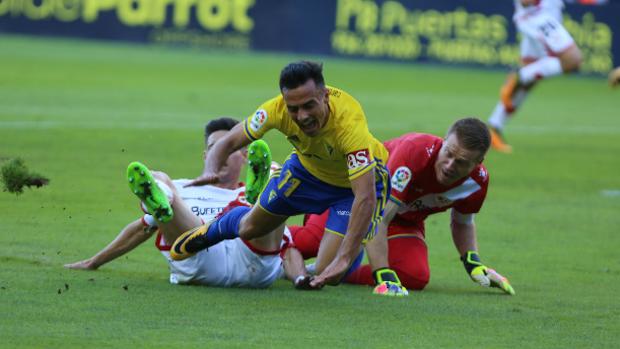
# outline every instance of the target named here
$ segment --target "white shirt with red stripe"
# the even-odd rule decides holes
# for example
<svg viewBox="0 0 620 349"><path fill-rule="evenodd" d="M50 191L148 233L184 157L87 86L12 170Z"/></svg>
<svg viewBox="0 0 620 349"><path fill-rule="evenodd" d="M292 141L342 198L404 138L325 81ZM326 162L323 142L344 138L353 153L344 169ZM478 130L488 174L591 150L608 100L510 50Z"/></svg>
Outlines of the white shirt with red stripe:
<svg viewBox="0 0 620 349"><path fill-rule="evenodd" d="M169 248L162 236L157 235L156 245L167 259L170 267L170 282L174 284L198 284L222 287L239 287L262 288L270 286L280 275L281 259L278 251L262 251L258 250L242 239L225 240L183 261L175 261L170 258ZM200 217L206 222L211 220L224 211L227 206L234 206L247 205L244 194L245 187L241 186L233 190L208 185L197 187L183 187L189 180L173 180L178 193L193 213Z"/></svg>
<svg viewBox="0 0 620 349"><path fill-rule="evenodd" d="M399 205L399 211L391 224L410 226L417 225L425 220L429 215L445 211L451 207L461 214L473 214L479 211L486 196L489 178L486 168L481 164L475 167L473 171L466 177L449 186L444 186L437 182L434 164L444 141L441 138L433 135L417 133L410 133L384 143L390 152L388 167L392 176L392 189L390 199Z"/></svg>
<svg viewBox="0 0 620 349"><path fill-rule="evenodd" d="M544 14L552 16L561 22L561 14L564 7L564 4L562 0L537 0L534 4L527 6L523 6L520 0L514 0L515 11L514 13L513 20L516 22L527 19L528 17L540 14Z"/></svg>

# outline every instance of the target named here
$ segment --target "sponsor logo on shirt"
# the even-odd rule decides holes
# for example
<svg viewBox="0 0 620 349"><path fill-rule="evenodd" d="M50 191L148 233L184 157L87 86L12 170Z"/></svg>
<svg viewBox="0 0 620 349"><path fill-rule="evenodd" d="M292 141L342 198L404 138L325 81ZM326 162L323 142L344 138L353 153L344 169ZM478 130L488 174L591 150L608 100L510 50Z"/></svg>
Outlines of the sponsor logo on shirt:
<svg viewBox="0 0 620 349"><path fill-rule="evenodd" d="M434 151L435 144L434 146L434 144L430 147L426 147L426 150L428 157L431 157Z"/></svg>
<svg viewBox="0 0 620 349"><path fill-rule="evenodd" d="M258 109L255 113L250 122L250 127L253 131L257 132L263 125L267 120L268 119L268 115L266 111L262 109Z"/></svg>
<svg viewBox="0 0 620 349"><path fill-rule="evenodd" d="M344 210L338 210L336 211L337 215L342 216L349 216L351 215L350 211Z"/></svg>
<svg viewBox="0 0 620 349"><path fill-rule="evenodd" d="M224 207L205 207L193 206L192 205L191 210L196 216L214 216L218 214L224 210Z"/></svg>
<svg viewBox="0 0 620 349"><path fill-rule="evenodd" d="M402 166L397 168L391 180L392 188L400 192L403 192L410 181L412 177L411 171L407 166Z"/></svg>
<svg viewBox="0 0 620 349"><path fill-rule="evenodd" d="M368 149L361 149L363 150L358 150L347 154L347 162L349 170L357 169L357 168L366 166L370 164L370 157Z"/></svg>
<svg viewBox="0 0 620 349"><path fill-rule="evenodd" d="M487 176L487 172L484 170L486 169L480 168L479 172L479 176L483 179L485 179Z"/></svg>

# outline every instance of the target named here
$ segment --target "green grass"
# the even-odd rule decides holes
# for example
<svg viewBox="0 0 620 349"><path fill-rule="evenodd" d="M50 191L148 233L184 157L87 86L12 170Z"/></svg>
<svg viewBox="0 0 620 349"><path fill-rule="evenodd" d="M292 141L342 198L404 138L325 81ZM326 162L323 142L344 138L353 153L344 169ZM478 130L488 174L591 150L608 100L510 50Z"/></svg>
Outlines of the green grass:
<svg viewBox="0 0 620 349"><path fill-rule="evenodd" d="M428 288L405 299L389 299L373 296L367 287L343 285L314 293L298 292L282 280L266 291L173 286L167 283L167 264L150 242L94 273L65 270L62 264L86 258L108 243L126 223L139 216L137 204L124 183L125 166L136 159L176 177L194 177L202 168L203 124L218 115L247 116L264 100L278 94L277 79L280 68L298 56L267 54L236 54L107 43L0 36L0 158L22 157L31 170L51 178L49 187L27 190L20 196L0 192L0 347L93 347L343 347L431 347L588 348L615 347L620 329L620 259L617 252L620 245L620 176L620 119L617 111L620 91L610 91L602 78L563 77L546 81L537 88L506 132L516 152L509 156L490 152L486 161L492 179L487 201L477 219L482 260L509 277L518 295L511 297L474 285L465 273L450 239L447 215L434 216L426 222L432 275ZM324 58L327 83L343 88L358 98L366 109L371 131L382 140L410 131L442 134L455 118L473 114L485 119L495 103L504 72L421 65L387 64ZM275 132L267 137L276 158L282 160L291 148Z"/></svg>

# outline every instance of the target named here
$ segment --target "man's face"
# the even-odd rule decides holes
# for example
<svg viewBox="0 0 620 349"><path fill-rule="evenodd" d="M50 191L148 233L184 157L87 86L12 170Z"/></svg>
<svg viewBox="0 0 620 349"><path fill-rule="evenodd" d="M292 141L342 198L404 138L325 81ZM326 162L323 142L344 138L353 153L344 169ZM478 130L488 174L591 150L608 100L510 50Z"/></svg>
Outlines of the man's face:
<svg viewBox="0 0 620 349"><path fill-rule="evenodd" d="M476 166L482 162L484 155L477 151L469 150L460 145L455 133L451 133L444 141L435 163L435 169L437 180L440 184L447 186L452 184L468 175Z"/></svg>
<svg viewBox="0 0 620 349"><path fill-rule="evenodd" d="M289 115L305 134L311 137L316 136L324 125L327 123L329 115L328 94L328 88L316 86L312 78L305 83L293 89L282 89L282 94L288 110Z"/></svg>
<svg viewBox="0 0 620 349"><path fill-rule="evenodd" d="M240 172L246 161L247 155L246 149L244 148L231 154L228 158L225 164L220 173L221 175L220 182L225 183L238 181L239 176ZM226 135L230 131L223 130L219 130L221 131L216 131L210 134L207 140L207 147L204 153L205 160L209 150L213 145Z"/></svg>

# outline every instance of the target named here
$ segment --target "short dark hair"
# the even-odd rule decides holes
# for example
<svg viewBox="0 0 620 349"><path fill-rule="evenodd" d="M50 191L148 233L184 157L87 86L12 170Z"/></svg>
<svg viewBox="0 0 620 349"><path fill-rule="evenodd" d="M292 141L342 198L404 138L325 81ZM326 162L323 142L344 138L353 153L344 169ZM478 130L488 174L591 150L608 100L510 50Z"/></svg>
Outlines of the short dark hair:
<svg viewBox="0 0 620 349"><path fill-rule="evenodd" d="M468 117L456 121L449 129L447 135L456 134L459 144L471 151L480 151L484 157L490 146L490 133L485 123L478 119L473 117Z"/></svg>
<svg viewBox="0 0 620 349"><path fill-rule="evenodd" d="M205 144L209 136L214 132L223 130L228 131L232 129L235 125L239 123L239 121L233 118L229 117L222 117L211 120L207 123L205 127Z"/></svg>
<svg viewBox="0 0 620 349"><path fill-rule="evenodd" d="M308 80L312 79L316 85L321 87L325 86L324 78L322 72L323 67L322 63L307 61L297 61L289 64L282 69L279 82L280 90L287 89L293 89L305 84Z"/></svg>

